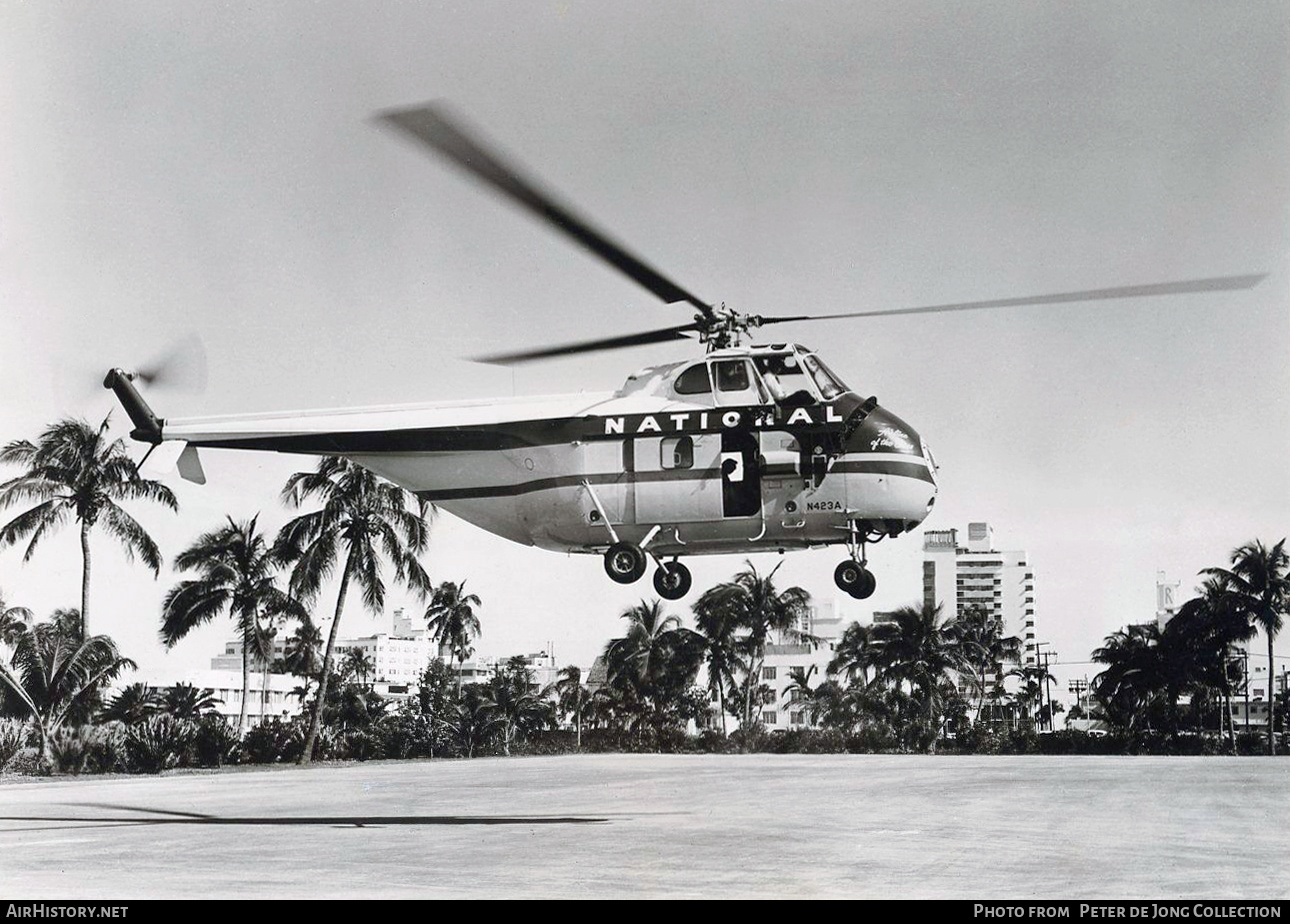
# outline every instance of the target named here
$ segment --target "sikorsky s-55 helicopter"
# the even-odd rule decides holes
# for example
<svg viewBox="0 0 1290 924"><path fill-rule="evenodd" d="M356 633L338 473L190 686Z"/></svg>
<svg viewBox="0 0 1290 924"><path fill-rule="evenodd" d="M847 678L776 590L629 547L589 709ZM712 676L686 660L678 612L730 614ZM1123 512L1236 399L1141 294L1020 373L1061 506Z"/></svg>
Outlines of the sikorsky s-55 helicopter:
<svg viewBox="0 0 1290 924"><path fill-rule="evenodd" d="M134 424L133 435L189 480L205 482L197 447L343 456L491 533L543 549L602 555L608 577L622 584L636 582L655 561L654 586L661 597L679 600L692 586L682 556L845 546L848 554L835 570L836 585L856 598L868 598L877 585L866 559L866 544L911 532L930 514L937 493L936 464L923 436L872 397L861 398L814 351L794 342L740 345L751 330L779 323L1048 304L1250 288L1262 275L1233 276L978 302L824 315L767 316L743 314L704 302L633 255L511 165L438 102L379 114L378 123L436 152L634 280L668 305L686 303L695 311L690 322L655 330L480 359L505 364L658 342L698 339L706 354L642 369L611 394L537 397L181 419L158 418L135 388L136 373L114 368L105 378Z"/></svg>

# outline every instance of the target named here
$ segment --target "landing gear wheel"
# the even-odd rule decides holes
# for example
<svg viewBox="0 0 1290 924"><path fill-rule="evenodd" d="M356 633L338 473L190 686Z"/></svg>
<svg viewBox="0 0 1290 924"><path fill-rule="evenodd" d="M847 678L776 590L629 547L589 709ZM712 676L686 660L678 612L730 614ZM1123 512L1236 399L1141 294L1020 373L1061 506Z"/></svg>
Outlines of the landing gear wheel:
<svg viewBox="0 0 1290 924"><path fill-rule="evenodd" d="M846 560L838 565L834 574L835 583L841 589L856 599L865 599L872 595L876 588L876 577L860 563L853 560Z"/></svg>
<svg viewBox="0 0 1290 924"><path fill-rule="evenodd" d="M662 563L654 573L653 580L654 587L659 596L668 600L678 600L685 596L692 587L692 577L688 568L679 562L674 561L670 563Z"/></svg>
<svg viewBox="0 0 1290 924"><path fill-rule="evenodd" d="M647 560L644 551L637 545L625 542L619 542L610 546L604 556L605 571L611 579L620 584L632 584L643 576L647 567Z"/></svg>

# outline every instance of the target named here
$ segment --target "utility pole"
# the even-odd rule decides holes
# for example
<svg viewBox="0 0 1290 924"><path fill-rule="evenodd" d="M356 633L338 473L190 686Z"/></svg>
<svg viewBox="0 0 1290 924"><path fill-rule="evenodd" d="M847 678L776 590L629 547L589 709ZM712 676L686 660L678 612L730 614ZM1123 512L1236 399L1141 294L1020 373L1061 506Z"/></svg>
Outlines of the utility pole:
<svg viewBox="0 0 1290 924"><path fill-rule="evenodd" d="M1039 726L1042 731L1045 723L1044 718L1044 707L1045 693L1048 693L1049 711L1047 721L1048 729L1052 730L1051 699L1051 692L1048 688L1049 679L1047 670L1050 657L1055 657L1055 652L1040 652L1038 648L1051 644L1047 642L1035 642L1036 660L1040 672L1038 676L1039 684L1039 701L1040 705L1039 714Z"/></svg>
<svg viewBox="0 0 1290 924"><path fill-rule="evenodd" d="M1245 647L1242 652L1243 662L1243 678L1245 709L1244 714L1243 730L1248 731L1250 723L1250 703L1249 672L1248 668L1249 660L1249 654L1248 647Z"/></svg>
<svg viewBox="0 0 1290 924"><path fill-rule="evenodd" d="M1068 685L1068 691L1076 696L1077 704L1086 719L1088 718L1087 711L1084 706L1084 694L1089 688L1089 682L1087 678L1084 678L1071 680Z"/></svg>

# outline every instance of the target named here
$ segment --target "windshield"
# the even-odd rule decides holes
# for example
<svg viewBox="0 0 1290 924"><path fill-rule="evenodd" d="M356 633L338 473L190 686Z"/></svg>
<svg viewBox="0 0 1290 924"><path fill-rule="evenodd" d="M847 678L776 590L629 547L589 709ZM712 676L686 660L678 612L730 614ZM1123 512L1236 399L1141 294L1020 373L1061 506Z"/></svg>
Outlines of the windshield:
<svg viewBox="0 0 1290 924"><path fill-rule="evenodd" d="M792 353L757 356L754 361L757 369L777 403L798 406L805 404L814 404L818 399L811 379L803 368L796 354Z"/></svg>
<svg viewBox="0 0 1290 924"><path fill-rule="evenodd" d="M824 399L831 400L849 390L824 363L815 356L809 354L803 357L802 363L814 379Z"/></svg>

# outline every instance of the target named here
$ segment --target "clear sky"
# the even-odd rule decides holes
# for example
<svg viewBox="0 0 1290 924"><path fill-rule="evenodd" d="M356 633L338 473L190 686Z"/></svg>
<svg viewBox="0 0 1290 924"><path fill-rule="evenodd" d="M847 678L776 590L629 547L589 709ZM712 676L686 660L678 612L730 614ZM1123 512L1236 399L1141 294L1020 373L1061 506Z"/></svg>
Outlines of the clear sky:
<svg viewBox="0 0 1290 924"><path fill-rule="evenodd" d="M98 385L107 367L141 362L191 332L206 344L210 380L204 394L152 394L163 417L614 388L635 368L697 353L678 343L506 369L467 363L462 356L614 334L689 320L479 188L371 125L375 110L443 97L611 233L699 296L753 313L835 313L1267 271L1254 291L1071 306L782 326L775 332L814 346L860 394L873 394L927 437L941 466L941 493L928 529L989 520L1001 548L1028 550L1036 577L1038 633L1066 661L1082 661L1109 631L1152 617L1157 569L1192 588L1196 573L1254 537L1273 542L1290 532L1290 313L1287 309L1290 61L1286 5L1278 2L1033 4L740 2L144 3L27 4L0 2L0 440L33 437L62 414L101 420L114 402ZM596 559L520 548L441 515L427 566L434 580L463 580L484 599L481 652L502 655L554 645L557 661L587 664L619 627L618 615L651 589L610 584ZM227 514L284 522L276 494L307 458L206 451L207 486L175 482L183 513L133 508L170 556ZM167 569L157 581L98 538L92 616L151 674L203 667L230 630L225 620L166 653L156 641L161 596L177 577ZM80 599L77 531L65 529L24 565L19 548L0 552L0 589L42 614ZM858 619L920 598L921 534L871 549L878 593L844 610ZM831 599L835 549L786 556L778 578ZM697 588L732 576L741 558L694 560ZM345 613L345 636L377 626L355 603Z"/></svg>

